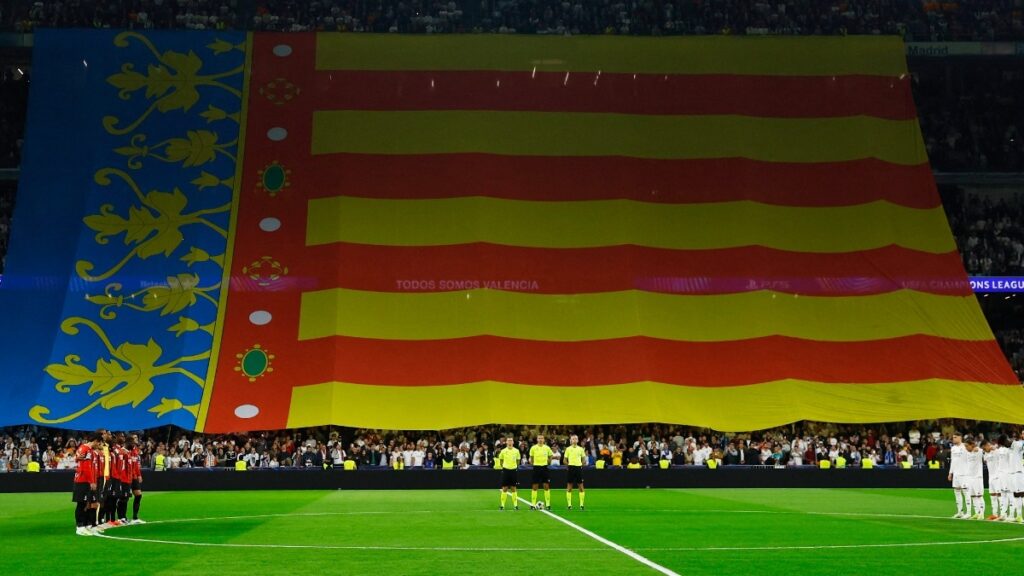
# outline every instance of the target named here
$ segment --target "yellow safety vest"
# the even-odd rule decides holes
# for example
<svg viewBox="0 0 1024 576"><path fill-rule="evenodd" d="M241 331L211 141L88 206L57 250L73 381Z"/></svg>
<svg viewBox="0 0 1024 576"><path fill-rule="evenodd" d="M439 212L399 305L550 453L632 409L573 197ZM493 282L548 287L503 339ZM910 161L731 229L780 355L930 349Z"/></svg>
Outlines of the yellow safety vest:
<svg viewBox="0 0 1024 576"><path fill-rule="evenodd" d="M641 465L638 463L630 463L627 465L627 469L641 469Z"/></svg>
<svg viewBox="0 0 1024 576"><path fill-rule="evenodd" d="M831 464L830 460L825 459L819 461L819 468L822 469L829 469L831 468Z"/></svg>
<svg viewBox="0 0 1024 576"><path fill-rule="evenodd" d="M604 459L598 459L595 464L595 468L598 469L604 469L606 465L606 463Z"/></svg>
<svg viewBox="0 0 1024 576"><path fill-rule="evenodd" d="M30 461L27 465L26 472L33 472L37 473L40 472L40 466L39 462L34 461Z"/></svg>
<svg viewBox="0 0 1024 576"><path fill-rule="evenodd" d="M872 459L868 458L865 458L861 460L861 465L863 469L872 469L874 465L874 463Z"/></svg>
<svg viewBox="0 0 1024 576"><path fill-rule="evenodd" d="M901 461L901 467L904 469L910 469L912 466L912 462L903 460L905 461Z"/></svg>
<svg viewBox="0 0 1024 576"><path fill-rule="evenodd" d="M846 460L845 458L841 456L837 456L836 463L836 467L837 469L841 469L846 467Z"/></svg>
<svg viewBox="0 0 1024 576"><path fill-rule="evenodd" d="M454 461L444 460L443 458L442 463L442 469L445 470L453 470L454 468ZM500 463L499 466L497 467L500 467Z"/></svg>
<svg viewBox="0 0 1024 576"><path fill-rule="evenodd" d="M928 468L931 469L941 469L941 462L937 460L929 460L928 463Z"/></svg>
<svg viewBox="0 0 1024 576"><path fill-rule="evenodd" d="M247 470L247 466L246 461L242 460L237 460L235 466L235 470L238 471L245 471Z"/></svg>
<svg viewBox="0 0 1024 576"><path fill-rule="evenodd" d="M671 464L671 460L665 459L663 459L659 461L659 467L662 469L669 469Z"/></svg>
<svg viewBox="0 0 1024 576"><path fill-rule="evenodd" d="M707 461L707 467L710 469L715 469L718 467L718 463L716 459L712 458Z"/></svg>
<svg viewBox="0 0 1024 576"><path fill-rule="evenodd" d="M347 471L356 470L357 466L356 462L353 460L345 460L343 463L343 469Z"/></svg>
<svg viewBox="0 0 1024 576"><path fill-rule="evenodd" d="M161 454L157 454L154 461L155 463L154 467L155 471L161 471L165 470L165 455Z"/></svg>
<svg viewBox="0 0 1024 576"><path fill-rule="evenodd" d="M404 461L400 458L399 458L394 461L393 465L393 469L396 470L403 470L404 468Z"/></svg>

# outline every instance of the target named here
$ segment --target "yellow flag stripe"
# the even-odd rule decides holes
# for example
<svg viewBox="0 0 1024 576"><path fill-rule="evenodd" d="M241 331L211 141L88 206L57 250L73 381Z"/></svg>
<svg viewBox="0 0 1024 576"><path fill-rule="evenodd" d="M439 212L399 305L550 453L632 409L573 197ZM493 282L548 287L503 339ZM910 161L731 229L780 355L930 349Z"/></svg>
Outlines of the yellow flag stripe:
<svg viewBox="0 0 1024 576"><path fill-rule="evenodd" d="M619 156L655 159L745 158L771 162L836 162L873 158L901 165L915 165L928 162L917 120L892 120L863 116L824 118L770 118L728 115L679 116L584 113L498 111L391 111L333 110L313 112L312 154L349 153L403 155L459 153L481 153L528 156Z"/></svg>
<svg viewBox="0 0 1024 576"><path fill-rule="evenodd" d="M512 246L544 248L582 248L633 244L653 248L698 250L758 246L796 252L839 253L874 249L894 245L937 255L957 250L941 207L919 210L881 201L845 207L796 207L769 205L748 201L696 204L660 204L622 200L605 200L562 202L526 201L484 197L466 197L424 200L379 199L338 196L309 201L306 242L309 246L343 242L373 245L406 246L437 246L483 242Z"/></svg>
<svg viewBox="0 0 1024 576"><path fill-rule="evenodd" d="M449 35L429 36L319 33L317 37L316 68L322 70L534 71L627 73L644 74L732 74L788 76L793 75L828 76L849 74L899 76L907 72L903 41L895 37L820 37L786 38L720 37L629 38L598 36L551 37L503 36L498 42L492 37L473 35Z"/></svg>
<svg viewBox="0 0 1024 576"><path fill-rule="evenodd" d="M337 382L295 387L292 394L287 426L291 429L337 422L356 427L392 429L443 429L487 423L600 424L643 422L678 423L727 431L764 429L804 419L845 423L904 421L953 417L1024 424L1024 390L1019 386L972 383L938 379L916 381L880 384L863 383L831 384L793 380L724 388L699 388L647 382L581 388L521 385L489 381L445 386L415 387L376 386ZM353 405L384 407L378 410L352 410Z"/></svg>
<svg viewBox="0 0 1024 576"><path fill-rule="evenodd" d="M301 302L299 340L335 336L400 340L441 340L483 335L542 341L582 341L644 336L670 340L708 342L737 340L776 335L823 341L863 341L921 334L961 340L986 340L993 337L972 296L944 296L905 290L870 296L848 297L813 297L762 291L736 294L691 296L635 291L558 295L488 290L412 293L359 291L340 288L303 293Z"/></svg>

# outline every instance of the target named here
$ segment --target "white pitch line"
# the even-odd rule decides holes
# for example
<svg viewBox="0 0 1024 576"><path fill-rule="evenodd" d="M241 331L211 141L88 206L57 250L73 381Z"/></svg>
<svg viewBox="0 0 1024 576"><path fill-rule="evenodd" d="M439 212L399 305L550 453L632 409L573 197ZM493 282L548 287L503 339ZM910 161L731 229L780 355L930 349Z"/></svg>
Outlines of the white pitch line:
<svg viewBox="0 0 1024 576"><path fill-rule="evenodd" d="M680 576L679 574L661 565L656 563L633 551L611 541L566 519L552 513L543 507L540 511L550 517L609 547L663 574L667 576ZM521 497L516 497L526 505L530 505L529 501Z"/></svg>
<svg viewBox="0 0 1024 576"><path fill-rule="evenodd" d="M954 541L895 543L842 544L838 545L802 545L780 546L744 547L691 547L637 548L638 550L663 552L730 551L766 551L799 550L844 549L857 548L880 548L942 546L1015 542L1024 541L1024 536L1020 537L971 541Z"/></svg>
<svg viewBox="0 0 1024 576"><path fill-rule="evenodd" d="M920 515L912 514L880 513L842 512L832 512L785 510L737 510L695 509L620 509L616 512L629 513L647 513L651 512L658 513L693 514L716 513L743 514L797 515L833 516L842 517L868 517L904 519L963 520L950 516Z"/></svg>
<svg viewBox="0 0 1024 576"><path fill-rule="evenodd" d="M452 552L574 552L582 550L589 551L611 551L606 548L596 548L516 547L423 547L401 546L353 546L312 544L308 545L298 544L273 544L196 542L112 536L103 532L94 536L113 540L161 544L204 547L305 549L350 550L381 551L429 551Z"/></svg>
<svg viewBox="0 0 1024 576"><path fill-rule="evenodd" d="M478 552L511 552L576 551L582 548L484 547L427 547L405 546L356 546L223 543L196 542L114 536L107 533L96 536L113 540L202 547L263 548L389 551ZM1010 538L929 542L775 546L739 547L638 547L633 550L658 552L749 551L767 551L913 547L942 546L974 544L992 544L1024 541L1024 536ZM768 510L693 510L671 509L634 509L637 512L714 513L799 515L957 520L946 516L936 516L872 513L842 512L811 512ZM147 522L146 525L223 520L262 518L408 514L431 514L450 511L411 510L407 511L365 511L288 513L173 519ZM543 510L551 516L596 539L607 547L585 548L590 551L621 551L625 549L562 518ZM499 512L491 510L475 510L474 512ZM119 530L130 526L107 529ZM530 504L527 500L520 498L526 504ZM632 510L618 510L626 513ZM1019 529L1021 525L1011 524Z"/></svg>
<svg viewBox="0 0 1024 576"><path fill-rule="evenodd" d="M377 515L400 514L404 515L409 514L433 514L447 511L437 511L415 510L413 511L359 511L337 512L299 513L274 513L268 514L210 517L187 518L150 521L145 522L148 525L223 520L232 520L262 518L295 517L336 516Z"/></svg>

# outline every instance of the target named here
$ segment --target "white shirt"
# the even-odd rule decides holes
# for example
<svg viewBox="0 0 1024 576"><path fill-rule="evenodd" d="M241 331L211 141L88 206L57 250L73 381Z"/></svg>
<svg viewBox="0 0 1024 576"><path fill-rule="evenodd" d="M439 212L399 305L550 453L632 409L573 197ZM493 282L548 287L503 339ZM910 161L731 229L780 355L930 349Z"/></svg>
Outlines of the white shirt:
<svg viewBox="0 0 1024 576"><path fill-rule="evenodd" d="M964 450L960 466L960 475L965 478L981 478L983 475L983 451L977 448L972 452L965 449Z"/></svg>
<svg viewBox="0 0 1024 576"><path fill-rule="evenodd" d="M1011 445L1009 452L1009 469L1011 473L1024 473L1024 440L1016 440Z"/></svg>
<svg viewBox="0 0 1024 576"><path fill-rule="evenodd" d="M963 456L966 451L965 447L961 444L951 446L950 451L950 475L958 476L962 473L961 471L963 459Z"/></svg>
<svg viewBox="0 0 1024 576"><path fill-rule="evenodd" d="M1004 476L1011 473L1010 466L1010 452L1008 448L1001 446L991 452L996 455L993 460L996 464L996 474L1000 476Z"/></svg>
<svg viewBox="0 0 1024 576"><path fill-rule="evenodd" d="M418 449L412 452L412 467L422 467L425 458L425 454L422 450Z"/></svg>

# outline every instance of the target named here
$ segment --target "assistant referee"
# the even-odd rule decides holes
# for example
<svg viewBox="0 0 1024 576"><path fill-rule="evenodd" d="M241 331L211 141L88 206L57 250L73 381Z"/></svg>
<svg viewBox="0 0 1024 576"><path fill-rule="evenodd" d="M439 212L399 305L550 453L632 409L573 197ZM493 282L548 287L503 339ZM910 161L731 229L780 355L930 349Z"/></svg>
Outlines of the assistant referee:
<svg viewBox="0 0 1024 576"><path fill-rule="evenodd" d="M517 483L518 485L517 472L519 463L521 456L520 452L514 445L514 440L510 435L506 440L506 447L499 452L496 459L500 465L502 472L500 502L500 510L505 510L505 503L509 490L511 493L512 501L514 509L518 511L518 506Z"/></svg>

